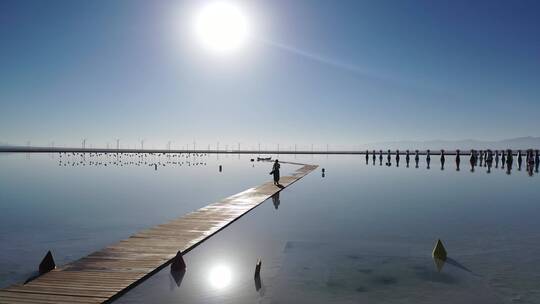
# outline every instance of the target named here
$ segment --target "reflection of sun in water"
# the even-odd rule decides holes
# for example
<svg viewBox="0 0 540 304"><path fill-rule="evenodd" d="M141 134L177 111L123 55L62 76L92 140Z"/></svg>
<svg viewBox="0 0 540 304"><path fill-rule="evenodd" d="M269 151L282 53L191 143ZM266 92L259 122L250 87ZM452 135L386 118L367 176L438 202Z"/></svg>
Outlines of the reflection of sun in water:
<svg viewBox="0 0 540 304"><path fill-rule="evenodd" d="M231 270L228 267L221 265L212 268L209 275L209 279L210 283L214 288L221 289L226 287L230 284L232 276Z"/></svg>

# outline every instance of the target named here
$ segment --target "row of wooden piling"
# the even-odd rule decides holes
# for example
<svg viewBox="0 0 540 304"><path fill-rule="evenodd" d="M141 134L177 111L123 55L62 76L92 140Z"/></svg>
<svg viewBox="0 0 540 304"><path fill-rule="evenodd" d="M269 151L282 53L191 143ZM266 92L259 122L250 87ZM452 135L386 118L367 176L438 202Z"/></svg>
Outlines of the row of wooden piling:
<svg viewBox="0 0 540 304"><path fill-rule="evenodd" d="M485 163L490 167L494 160L497 165L501 160L503 164L513 165L512 164L516 155L518 164L521 167L524 157L522 151L519 150L515 153L510 149L498 151L500 150L493 151L489 149L487 150L470 150L469 152L471 165L476 166L479 162L481 167ZM365 152L366 163L369 162L370 154L374 162L378 157L381 164L383 159L383 155L386 155L388 165L392 160L391 156L395 154L395 161L399 164L401 155L405 155L405 160L408 165L411 159L410 149L400 153L400 149L393 152L389 149L385 154L381 149L377 153L374 149L371 153L368 151ZM528 166L537 165L540 163L540 155L539 150L527 149L525 155L525 162ZM456 150L454 155L456 163L459 166L462 154L460 150ZM440 162L444 165L446 158L446 154L445 150L440 150ZM414 160L417 164L420 158L420 154L419 150L415 150L414 155ZM431 160L431 151L427 150L425 154L428 164Z"/></svg>

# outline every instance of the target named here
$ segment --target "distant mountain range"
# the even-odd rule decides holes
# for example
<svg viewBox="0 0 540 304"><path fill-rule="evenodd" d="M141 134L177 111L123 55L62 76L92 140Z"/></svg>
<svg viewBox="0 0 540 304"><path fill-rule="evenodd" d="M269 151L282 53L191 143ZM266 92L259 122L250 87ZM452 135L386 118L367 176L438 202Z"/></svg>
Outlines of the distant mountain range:
<svg viewBox="0 0 540 304"><path fill-rule="evenodd" d="M465 150L472 149L522 149L540 149L540 137L530 137L521 137L501 140L499 141L486 141L471 139L450 141L448 140L411 141L380 142L365 145L365 149L389 149L393 150L398 149L417 149L421 150L428 149L443 149L448 150L461 149Z"/></svg>

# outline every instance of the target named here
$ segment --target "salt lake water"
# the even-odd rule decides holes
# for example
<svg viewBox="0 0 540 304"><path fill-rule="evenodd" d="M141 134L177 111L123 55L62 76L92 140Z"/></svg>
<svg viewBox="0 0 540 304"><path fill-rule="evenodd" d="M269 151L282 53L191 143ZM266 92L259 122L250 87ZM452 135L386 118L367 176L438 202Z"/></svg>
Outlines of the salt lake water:
<svg viewBox="0 0 540 304"><path fill-rule="evenodd" d="M165 268L118 299L118 303L327 303L540 303L540 192L538 176L516 168L508 176L506 169L478 167L471 173L463 158L460 171L456 171L452 157L448 157L443 171L434 156L429 170L423 159L416 169L413 163L408 169L402 159L400 166L366 162L364 156L279 155L279 160L320 165L319 169L287 188L184 256L188 269L183 277L174 276ZM58 264L68 263L150 226L160 224L218 200L269 180L270 163L249 161L258 155L178 155L171 157L155 156L89 157L41 154L0 154L0 285L4 286L24 280L33 273L47 249L52 251ZM446 247L450 259L438 266L431 257L433 246L439 237ZM255 281L253 275L255 264L260 257L262 261L261 281ZM283 164L284 174L296 170L296 165Z"/></svg>

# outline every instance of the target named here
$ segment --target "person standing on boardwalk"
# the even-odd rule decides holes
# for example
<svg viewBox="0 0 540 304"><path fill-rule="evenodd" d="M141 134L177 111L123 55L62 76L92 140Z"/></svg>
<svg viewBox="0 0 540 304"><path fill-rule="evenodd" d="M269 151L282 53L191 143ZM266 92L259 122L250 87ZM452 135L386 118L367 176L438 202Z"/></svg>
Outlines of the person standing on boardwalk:
<svg viewBox="0 0 540 304"><path fill-rule="evenodd" d="M279 169L280 171L280 165L277 159L276 159L273 166L272 171L269 173L273 175L274 185L279 185L280 174Z"/></svg>

